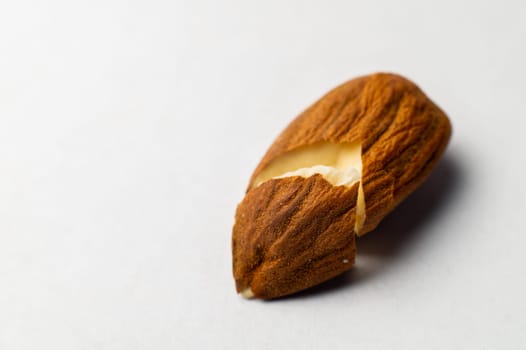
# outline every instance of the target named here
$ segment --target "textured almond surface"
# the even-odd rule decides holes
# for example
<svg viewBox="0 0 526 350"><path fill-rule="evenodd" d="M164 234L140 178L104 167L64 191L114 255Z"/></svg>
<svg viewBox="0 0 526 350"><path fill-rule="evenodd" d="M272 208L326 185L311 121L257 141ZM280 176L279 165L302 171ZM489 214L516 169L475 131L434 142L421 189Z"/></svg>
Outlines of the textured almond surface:
<svg viewBox="0 0 526 350"><path fill-rule="evenodd" d="M234 252L234 267L236 275L236 285L239 293L249 286L256 297L269 298L288 294L292 291L304 289L306 284L310 286L318 284L347 270L354 263L355 249L355 237L353 231L356 199L358 185L349 188L342 186L332 186L318 174L308 178L294 177L270 180L249 192L238 208L234 230L233 248Z"/></svg>
<svg viewBox="0 0 526 350"><path fill-rule="evenodd" d="M446 147L451 131L448 118L417 86L404 78L391 74L377 74L352 80L334 89L296 118L278 137L268 150L253 174L245 197L237 209L232 242L234 275L238 292L250 289L256 298L273 298L293 293L324 281L352 267L355 251L355 234L362 235L373 230L390 211L426 179ZM307 178L295 177L268 180L255 187L258 177L275 159L295 150L319 142L362 144L362 183L365 203L364 225L358 233L355 228L358 183L350 187L332 185L319 174Z"/></svg>

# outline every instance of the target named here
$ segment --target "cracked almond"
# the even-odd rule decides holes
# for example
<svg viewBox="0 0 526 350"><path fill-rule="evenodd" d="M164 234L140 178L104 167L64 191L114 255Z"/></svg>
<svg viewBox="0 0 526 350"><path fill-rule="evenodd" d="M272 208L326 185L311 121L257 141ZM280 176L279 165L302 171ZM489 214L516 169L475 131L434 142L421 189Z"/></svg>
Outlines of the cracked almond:
<svg viewBox="0 0 526 350"><path fill-rule="evenodd" d="M392 74L374 74L349 81L329 92L296 118L274 141L252 175L245 197L238 206L232 238L233 268L237 291L246 297L269 299L292 294L325 281L351 268L354 262L356 249L355 235L363 235L373 230L383 218L426 179L444 151L450 137L451 129L448 118L415 84L400 76Z"/></svg>

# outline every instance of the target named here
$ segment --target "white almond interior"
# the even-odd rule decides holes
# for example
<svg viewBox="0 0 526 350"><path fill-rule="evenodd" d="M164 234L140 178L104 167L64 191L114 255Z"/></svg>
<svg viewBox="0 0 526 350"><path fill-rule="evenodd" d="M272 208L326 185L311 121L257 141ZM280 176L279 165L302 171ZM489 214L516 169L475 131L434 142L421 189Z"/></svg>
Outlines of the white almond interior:
<svg viewBox="0 0 526 350"><path fill-rule="evenodd" d="M347 186L352 186L351 179L346 180L344 173L351 177L355 177L357 172L360 177L361 171L361 147L359 143L346 143L338 144L323 142L299 148L288 152L273 160L259 175L254 181L255 187L270 179L289 176L300 176L307 177L317 173L324 175L332 174L330 175L340 174L339 177L330 176L327 180L334 185L342 181L348 183Z"/></svg>
<svg viewBox="0 0 526 350"><path fill-rule="evenodd" d="M249 288L244 289L241 293L240 291L241 296L247 299L250 299L254 297L254 295L251 289Z"/></svg>

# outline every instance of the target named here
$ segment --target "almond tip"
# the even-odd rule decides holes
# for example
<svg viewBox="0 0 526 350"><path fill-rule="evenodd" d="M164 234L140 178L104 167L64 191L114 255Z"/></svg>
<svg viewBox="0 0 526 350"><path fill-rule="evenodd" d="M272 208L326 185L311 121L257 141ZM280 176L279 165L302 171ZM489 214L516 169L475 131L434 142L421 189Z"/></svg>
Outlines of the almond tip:
<svg viewBox="0 0 526 350"><path fill-rule="evenodd" d="M247 288L245 289L239 293L242 297L246 299L250 299L254 298L254 295L251 289L252 288Z"/></svg>

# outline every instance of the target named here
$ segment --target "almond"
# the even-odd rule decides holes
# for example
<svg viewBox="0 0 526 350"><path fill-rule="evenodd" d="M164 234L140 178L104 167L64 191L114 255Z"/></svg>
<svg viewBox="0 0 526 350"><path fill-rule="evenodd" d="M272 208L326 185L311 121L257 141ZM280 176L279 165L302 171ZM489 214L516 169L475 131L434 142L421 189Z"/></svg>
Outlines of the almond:
<svg viewBox="0 0 526 350"><path fill-rule="evenodd" d="M398 75L381 73L354 79L332 90L296 118L274 141L252 175L245 197L238 206L232 236L233 268L237 291L246 297L269 299L292 294L325 281L351 268L354 263L356 248L355 235L363 235L373 230L383 218L426 179L444 151L451 134L451 127L447 116L413 83Z"/></svg>

